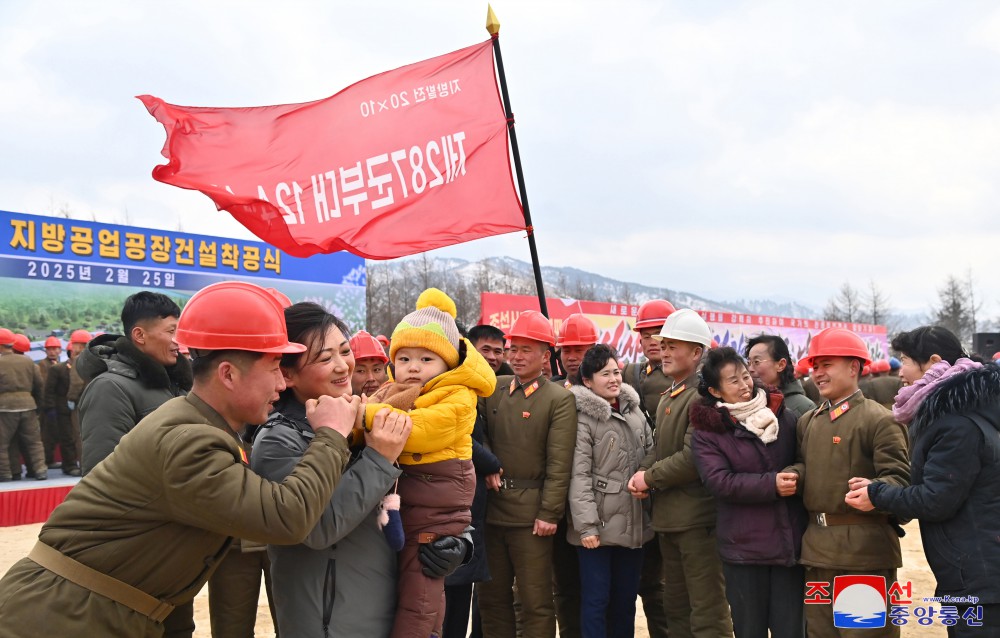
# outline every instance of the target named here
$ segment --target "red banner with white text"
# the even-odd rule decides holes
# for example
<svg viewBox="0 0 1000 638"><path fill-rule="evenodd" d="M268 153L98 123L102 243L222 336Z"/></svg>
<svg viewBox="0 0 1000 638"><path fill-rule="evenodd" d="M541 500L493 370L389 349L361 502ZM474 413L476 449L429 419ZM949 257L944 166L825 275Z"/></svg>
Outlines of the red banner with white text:
<svg viewBox="0 0 1000 638"><path fill-rule="evenodd" d="M858 334L865 342L874 360L888 358L888 342L886 326L795 318L706 310L697 310L711 328L714 340L720 345L732 347L742 353L748 340L763 333L781 336L788 343L791 356L796 360L805 356L812 336L825 328L834 327L846 328ZM637 361L643 357L637 332L632 331L639 304L619 304L565 299L547 298L547 305L553 326L557 332L563 320L573 313L583 313L597 323L600 333L600 342L615 347L621 358L627 361ZM493 325L507 331L523 310L539 310L538 298L529 296L481 293L481 323Z"/></svg>
<svg viewBox="0 0 1000 638"><path fill-rule="evenodd" d="M376 75L356 83L328 98L308 103L244 108L182 107L151 96L138 96L148 110L166 128L167 140L161 152L169 163L154 168L153 178L165 183L202 192L263 240L296 257L344 250L372 259L395 258L487 236L523 230L525 226L510 167L506 121L494 73L492 41Z"/></svg>

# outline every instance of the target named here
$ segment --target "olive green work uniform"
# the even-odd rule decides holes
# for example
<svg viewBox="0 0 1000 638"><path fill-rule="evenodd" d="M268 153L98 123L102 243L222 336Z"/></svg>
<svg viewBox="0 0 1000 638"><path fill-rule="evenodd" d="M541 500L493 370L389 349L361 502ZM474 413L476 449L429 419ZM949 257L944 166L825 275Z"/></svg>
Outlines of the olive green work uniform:
<svg viewBox="0 0 1000 638"><path fill-rule="evenodd" d="M555 525L564 516L576 438L577 414L573 394L558 384L541 377L523 386L513 376L498 377L496 390L486 401L487 434L492 451L500 460L503 470L503 490L488 493L486 520L487 558L492 579L479 588L479 604L484 636L488 638L513 638L518 634L513 611L513 584L516 578L524 635L539 638L555 637L556 627L553 593L552 536L537 536L532 533L535 519Z"/></svg>
<svg viewBox="0 0 1000 638"><path fill-rule="evenodd" d="M800 477L798 486L809 514L809 523L802 541L801 563L806 565L806 582L829 582L831 595L834 576L856 574L885 575L888 588L895 579L896 568L902 565L899 537L886 514L875 511L863 513L845 503L849 478L863 477L900 487L908 486L910 481L907 431L893 417L891 412L859 391L833 406L828 402L801 417L797 424L798 462L784 471L795 471ZM838 629L834 627L832 605L809 604L804 607L810 637L856 636L869 638L899 636L899 628L888 621L883 629Z"/></svg>
<svg viewBox="0 0 1000 638"><path fill-rule="evenodd" d="M672 638L717 638L734 634L727 601L722 566L716 543L716 506L712 496L701 482L691 452L691 437L688 412L691 404L699 399L697 374L693 374L662 396L657 408L654 453L643 460L640 469L645 470L645 481L652 490L652 527L658 534L666 581L663 605Z"/></svg>
<svg viewBox="0 0 1000 638"><path fill-rule="evenodd" d="M195 394L168 400L123 437L114 451L80 481L53 513L39 534L39 543L80 564L125 583L171 606L191 601L213 572L235 536L265 543L294 544L302 541L318 520L330 498L348 457L347 439L332 430L320 429L296 469L280 484L262 479L245 465L245 451L223 417ZM0 637L54 635L156 637L163 635L163 625L123 604L89 590L44 567L29 557L18 561L0 581Z"/></svg>
<svg viewBox="0 0 1000 638"><path fill-rule="evenodd" d="M25 458L28 470L37 476L45 477L47 473L37 411L38 406L42 404L44 388L38 367L26 356L11 352L0 356L0 480L12 480L12 460L9 455L9 444L16 436L20 452Z"/></svg>

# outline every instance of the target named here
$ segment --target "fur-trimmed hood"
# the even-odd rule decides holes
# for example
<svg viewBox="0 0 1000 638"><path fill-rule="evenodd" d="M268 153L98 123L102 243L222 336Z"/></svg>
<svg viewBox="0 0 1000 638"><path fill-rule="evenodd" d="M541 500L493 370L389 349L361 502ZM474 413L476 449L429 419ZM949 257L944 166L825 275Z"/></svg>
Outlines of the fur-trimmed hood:
<svg viewBox="0 0 1000 638"><path fill-rule="evenodd" d="M612 417L612 408L610 403L583 385L572 385L569 389L574 394L578 412L600 421L604 421ZM619 403L619 409L622 413L626 413L637 408L639 404L639 398L637 392L629 385L622 381L621 392L618 399Z"/></svg>
<svg viewBox="0 0 1000 638"><path fill-rule="evenodd" d="M964 415L976 412L986 412L992 425L1000 430L1000 366L991 363L955 376L941 383L924 401L918 408L911 425L912 431L917 432L939 418L951 414Z"/></svg>
<svg viewBox="0 0 1000 638"><path fill-rule="evenodd" d="M703 397L699 400L694 402L689 409L689 417L691 426L695 429L718 433L722 433L735 427L735 422L727 408L716 407L717 400L715 398ZM762 390L768 392L768 400L767 405L777 417L783 409L784 397L777 389L755 385L755 392Z"/></svg>
<svg viewBox="0 0 1000 638"><path fill-rule="evenodd" d="M193 384L193 375L190 362L183 356L178 356L177 363L167 368L141 351L125 336L106 334L93 339L78 359L77 372L86 382L105 372L111 372L127 377L141 380L144 385L153 388L170 388L173 384L186 392L190 390Z"/></svg>

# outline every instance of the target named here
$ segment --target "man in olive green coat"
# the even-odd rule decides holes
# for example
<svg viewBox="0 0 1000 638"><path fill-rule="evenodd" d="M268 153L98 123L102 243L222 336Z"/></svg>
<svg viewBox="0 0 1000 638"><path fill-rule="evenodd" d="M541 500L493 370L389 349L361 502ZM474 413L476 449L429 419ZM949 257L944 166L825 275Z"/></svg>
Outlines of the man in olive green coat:
<svg viewBox="0 0 1000 638"><path fill-rule="evenodd" d="M10 481L12 477L11 460L8 456L11 442L16 436L21 454L25 456L29 473L39 480L47 479L47 474L37 412L37 407L42 404L44 388L38 367L26 356L15 353L13 349L14 332L0 327L0 481Z"/></svg>
<svg viewBox="0 0 1000 638"><path fill-rule="evenodd" d="M801 561L806 567L807 592L815 582L827 584L826 595L832 594L834 577L855 574L885 576L887 589L895 581L897 568L902 564L899 540L893 520L881 512L859 512L846 504L845 499L851 477L865 476L899 487L909 486L908 433L883 406L865 397L858 387L860 373L868 358L867 348L860 337L843 328L830 328L816 335L810 343L809 356L815 382L825 401L815 410L803 415L798 422L798 462L784 471L798 473L798 487L809 513L809 523L802 541ZM810 637L822 638L861 634L874 638L899 636L899 628L888 621L885 628L839 629L834 626L832 604L806 604L805 615Z"/></svg>
<svg viewBox="0 0 1000 638"><path fill-rule="evenodd" d="M666 579L664 603L671 638L718 638L732 635L733 631L715 533L716 511L714 499L701 482L692 457L688 412L690 405L699 397L697 371L705 348L712 343L711 329L694 310L684 309L670 314L661 331L663 371L676 380L659 402L655 435L655 452L642 461L639 471L629 480L629 490L638 498L646 498L653 488L652 527L658 534Z"/></svg>
<svg viewBox="0 0 1000 638"><path fill-rule="evenodd" d="M163 635L162 621L176 605L189 602L211 575L235 536L265 543L298 543L313 528L330 497L349 455L345 436L352 429L359 400L324 397L306 406L316 437L292 474L281 484L265 481L249 469L245 450L237 434L247 423L262 423L285 383L278 367L282 352L302 352L306 347L286 341L283 308L264 288L241 282L224 282L207 287L192 297L178 324L177 338L195 354L195 385L190 395L169 400L122 438L116 449L75 487L42 528L35 548L0 580L0 637L46 635L157 637ZM225 310L240 307L238 318Z"/></svg>
<svg viewBox="0 0 1000 638"><path fill-rule="evenodd" d="M501 473L487 476L487 487L494 491L488 495L486 519L486 553L492 580L481 585L478 597L484 635L488 638L513 638L518 634L514 616L512 586L515 580L522 609L523 635L535 638L553 638L556 633L553 593L552 542L559 520L564 517L576 436L577 416L574 398L570 392L542 376L542 363L555 341L548 320L538 312L528 311L521 314L507 336L511 341L509 361L516 375L499 377L495 393L486 400L487 435L493 452L502 463Z"/></svg>
<svg viewBox="0 0 1000 638"><path fill-rule="evenodd" d="M662 299L653 299L642 304L638 309L634 331L638 333L644 360L627 364L622 374L622 379L636 390L640 399L640 409L651 429L656 427L655 413L662 396L670 387L673 380L662 371L659 334L666 318L676 310L670 302ZM640 579L639 592L650 638L665 638L669 635L667 621L663 606L665 582L658 538L654 538L643 545L643 565Z"/></svg>

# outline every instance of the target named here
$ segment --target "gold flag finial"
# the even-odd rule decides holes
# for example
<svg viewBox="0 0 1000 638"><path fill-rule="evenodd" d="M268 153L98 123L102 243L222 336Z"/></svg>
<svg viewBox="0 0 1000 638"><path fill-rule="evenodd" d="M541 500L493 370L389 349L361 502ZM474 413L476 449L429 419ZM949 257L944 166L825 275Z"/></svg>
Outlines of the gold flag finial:
<svg viewBox="0 0 1000 638"><path fill-rule="evenodd" d="M500 23L490 4L488 4L488 9L486 27L487 31L493 36L497 35L500 27Z"/></svg>

